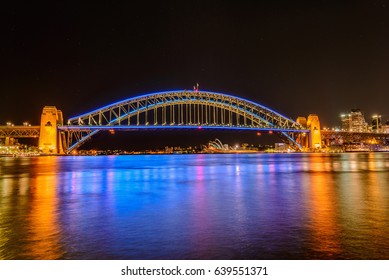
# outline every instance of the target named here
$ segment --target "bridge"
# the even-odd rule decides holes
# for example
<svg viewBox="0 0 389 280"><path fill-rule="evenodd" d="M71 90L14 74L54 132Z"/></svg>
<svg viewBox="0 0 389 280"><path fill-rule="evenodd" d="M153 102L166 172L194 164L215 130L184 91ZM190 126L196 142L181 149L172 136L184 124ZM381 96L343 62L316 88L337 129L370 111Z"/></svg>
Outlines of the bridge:
<svg viewBox="0 0 389 280"><path fill-rule="evenodd" d="M8 145L12 144L12 139L19 138L39 138L40 126L36 126L26 125L20 126L8 125L6 126L0 126L0 138L4 138L6 139L5 144Z"/></svg>
<svg viewBox="0 0 389 280"><path fill-rule="evenodd" d="M39 149L45 154L68 154L78 148L94 135L103 130L126 130L130 131L167 129L171 130L182 129L242 130L263 131L271 131L278 136L293 149L298 151L321 148L320 124L318 116L311 114L308 118L300 117L295 121L271 109L252 101L231 95L207 91L189 90L178 90L147 94L126 99L69 119L65 125L62 112L53 106L47 106L43 109L39 131ZM22 127L17 127L20 131L11 133L10 128L0 128L0 137L18 137L24 133L34 137L38 137L37 126L33 126L35 132L30 134Z"/></svg>

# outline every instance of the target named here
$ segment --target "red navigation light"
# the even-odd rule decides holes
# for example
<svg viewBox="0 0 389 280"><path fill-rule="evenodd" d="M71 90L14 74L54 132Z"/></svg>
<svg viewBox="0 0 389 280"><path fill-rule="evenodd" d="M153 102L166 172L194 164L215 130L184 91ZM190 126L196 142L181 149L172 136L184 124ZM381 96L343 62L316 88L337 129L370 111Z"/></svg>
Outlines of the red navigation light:
<svg viewBox="0 0 389 280"><path fill-rule="evenodd" d="M113 129L109 129L110 134L113 134L111 135L115 134L115 130Z"/></svg>
<svg viewBox="0 0 389 280"><path fill-rule="evenodd" d="M261 136L261 133L259 132L256 133L257 136Z"/></svg>
<svg viewBox="0 0 389 280"><path fill-rule="evenodd" d="M273 130L272 132L270 129L269 134L273 134Z"/></svg>

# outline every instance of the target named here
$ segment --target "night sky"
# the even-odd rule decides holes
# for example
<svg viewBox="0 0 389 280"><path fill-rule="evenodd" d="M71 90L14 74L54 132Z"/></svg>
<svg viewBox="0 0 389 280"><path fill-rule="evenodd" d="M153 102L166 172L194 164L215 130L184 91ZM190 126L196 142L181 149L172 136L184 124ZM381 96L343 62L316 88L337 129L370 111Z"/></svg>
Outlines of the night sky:
<svg viewBox="0 0 389 280"><path fill-rule="evenodd" d="M192 89L196 83L200 83L200 89L237 95L260 103L294 119L312 113L318 114L324 127L339 125L339 114L354 108L360 108L368 119L374 113L382 114L384 121L389 118L389 2L372 0L362 1L210 1L125 1L121 3L114 1L84 5L74 2L42 4L31 1L24 3L11 0L0 8L0 62L1 124L10 121L17 123L28 121L37 125L44 105L54 105L63 111L66 119L110 103L141 94L176 89Z"/></svg>

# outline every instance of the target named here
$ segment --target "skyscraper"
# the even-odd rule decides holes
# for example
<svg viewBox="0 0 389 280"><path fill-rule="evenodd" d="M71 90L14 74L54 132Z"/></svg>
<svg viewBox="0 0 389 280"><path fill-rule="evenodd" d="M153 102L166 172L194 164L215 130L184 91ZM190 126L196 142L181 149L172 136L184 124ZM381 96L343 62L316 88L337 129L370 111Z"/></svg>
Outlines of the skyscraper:
<svg viewBox="0 0 389 280"><path fill-rule="evenodd" d="M375 132L381 132L382 128L381 116L379 115L374 115L373 114L371 123L372 127L372 130Z"/></svg>
<svg viewBox="0 0 389 280"><path fill-rule="evenodd" d="M351 114L342 114L341 117L341 129L345 131L350 131L352 129Z"/></svg>
<svg viewBox="0 0 389 280"><path fill-rule="evenodd" d="M342 130L349 131L359 132L363 132L367 131L368 125L365 120L364 116L360 109L353 109L347 114L342 114L341 117L342 126Z"/></svg>
<svg viewBox="0 0 389 280"><path fill-rule="evenodd" d="M368 126L366 122L363 114L360 109L352 109L351 111L352 129L353 131L364 132L362 131L367 131L367 128Z"/></svg>

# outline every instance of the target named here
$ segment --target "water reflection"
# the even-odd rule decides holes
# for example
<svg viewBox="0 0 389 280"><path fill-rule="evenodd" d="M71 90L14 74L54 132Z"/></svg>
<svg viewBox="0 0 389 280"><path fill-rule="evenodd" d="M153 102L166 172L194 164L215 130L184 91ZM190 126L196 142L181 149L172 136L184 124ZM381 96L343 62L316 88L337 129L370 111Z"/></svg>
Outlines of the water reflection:
<svg viewBox="0 0 389 280"><path fill-rule="evenodd" d="M58 205L57 190L58 169L57 168L58 160L54 157L43 157L38 159L38 163L31 166L32 173L36 176L30 179L29 203L26 220L28 229L28 241L20 258L35 259L59 259L63 254L60 243L60 226L58 223L57 209Z"/></svg>
<svg viewBox="0 0 389 280"><path fill-rule="evenodd" d="M337 206L337 196L336 196L334 183L332 178L324 173L320 173L311 175L310 190L310 195L308 199L312 202L308 210L309 214L311 235L312 240L310 242L313 252L312 258L329 259L333 259L339 257L342 251L340 239L340 231L338 219L339 210ZM315 162L316 158L312 161Z"/></svg>
<svg viewBox="0 0 389 280"><path fill-rule="evenodd" d="M389 258L389 170L389 154L383 153L326 155L314 154L203 155L80 157L47 157L20 159L14 158L0 158L0 259L385 259Z"/></svg>
<svg viewBox="0 0 389 280"><path fill-rule="evenodd" d="M60 247L59 236L59 225L57 219L57 196L56 191L58 174L57 165L58 159L51 157L45 157L42 158L14 159L12 163L9 159L2 159L1 166L8 171L7 174L1 173L1 194L0 213L1 217L0 230L0 259L60 259L62 254ZM15 169L7 168L13 165L11 163L15 164Z"/></svg>
<svg viewBox="0 0 389 280"><path fill-rule="evenodd" d="M216 241L212 240L212 235L204 234L211 232L212 224L212 216L207 213L208 205L206 186L206 182L204 182L204 165L199 161L198 164L195 168L196 183L193 191L193 195L191 199L195 202L193 206L193 210L190 218L193 222L193 225L190 234L192 242L191 242L195 252L198 256L206 255L214 243Z"/></svg>

